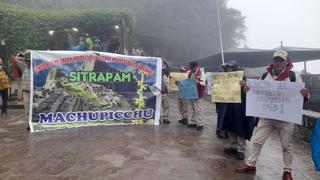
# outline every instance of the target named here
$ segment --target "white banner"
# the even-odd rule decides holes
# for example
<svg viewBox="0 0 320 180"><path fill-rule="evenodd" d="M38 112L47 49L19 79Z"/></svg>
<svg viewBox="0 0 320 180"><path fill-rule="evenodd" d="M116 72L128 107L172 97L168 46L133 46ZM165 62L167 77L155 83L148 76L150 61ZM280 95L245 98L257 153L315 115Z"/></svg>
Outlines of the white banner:
<svg viewBox="0 0 320 180"><path fill-rule="evenodd" d="M162 62L160 58L154 57L128 56L103 52L89 51L31 51L32 73L29 121L31 131L42 131L54 129L62 129L87 126L142 124L159 124L160 114L161 97L159 91L161 88L161 70Z"/></svg>
<svg viewBox="0 0 320 180"><path fill-rule="evenodd" d="M300 94L300 90L305 87L304 83L291 82L285 81L276 81L258 80L248 79L247 83L250 89L247 93L246 108L246 115L272 119L285 121L300 124L302 123L303 99L302 95Z"/></svg>

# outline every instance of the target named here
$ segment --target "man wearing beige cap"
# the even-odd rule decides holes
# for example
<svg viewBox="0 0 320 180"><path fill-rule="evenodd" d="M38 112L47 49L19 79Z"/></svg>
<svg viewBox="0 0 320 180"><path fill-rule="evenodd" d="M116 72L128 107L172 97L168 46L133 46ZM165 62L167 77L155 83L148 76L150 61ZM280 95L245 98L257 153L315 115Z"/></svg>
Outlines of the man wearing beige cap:
<svg viewBox="0 0 320 180"><path fill-rule="evenodd" d="M278 131L281 143L283 154L283 160L284 166L282 180L292 180L291 169L292 171L292 143L293 123L287 122L282 121L274 119L260 118L259 122L251 139L253 146L252 150L249 155L248 159L246 163L236 168L236 172L245 173L256 173L256 163L259 155L264 144L274 130ZM273 55L273 60L271 65L267 68L267 72L262 75L261 80L274 81L283 81L302 82L301 76L298 74L290 70L293 66L291 61L288 59L288 55L286 51L282 50L277 50ZM300 90L301 95L307 100L309 96L309 91L305 88ZM246 85L245 81L241 81L240 83L244 88L245 91L249 91L250 87Z"/></svg>

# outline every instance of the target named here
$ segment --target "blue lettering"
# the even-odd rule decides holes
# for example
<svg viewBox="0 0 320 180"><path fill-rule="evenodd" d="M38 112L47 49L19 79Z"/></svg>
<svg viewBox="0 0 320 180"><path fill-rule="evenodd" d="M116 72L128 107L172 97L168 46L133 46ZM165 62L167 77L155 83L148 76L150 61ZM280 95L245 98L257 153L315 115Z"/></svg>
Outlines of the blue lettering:
<svg viewBox="0 0 320 180"><path fill-rule="evenodd" d="M142 118L142 111L140 110L136 111L134 111L133 114L133 118Z"/></svg>
<svg viewBox="0 0 320 180"><path fill-rule="evenodd" d="M109 116L108 120L114 120L114 112L112 111L109 112Z"/></svg>
<svg viewBox="0 0 320 180"><path fill-rule="evenodd" d="M55 118L54 122L55 120L55 123L65 123L65 121L64 117L62 113L58 112L57 114L56 112Z"/></svg>
<svg viewBox="0 0 320 180"><path fill-rule="evenodd" d="M132 116L133 112L131 111L127 111L129 112L124 112L124 118L127 119L132 119Z"/></svg>
<svg viewBox="0 0 320 180"><path fill-rule="evenodd" d="M104 111L106 112L100 112L100 121L107 120L109 115L108 116L108 112Z"/></svg>
<svg viewBox="0 0 320 180"><path fill-rule="evenodd" d="M78 112L77 115L78 119L76 120L79 122L84 121L88 121L87 118L87 112Z"/></svg>
<svg viewBox="0 0 320 180"><path fill-rule="evenodd" d="M76 114L72 112L68 113L65 115L65 120L68 122L74 122L76 120L76 116L75 118Z"/></svg>
<svg viewBox="0 0 320 180"><path fill-rule="evenodd" d="M116 120L120 120L123 119L123 112L121 111L117 111L117 113L116 111L114 115Z"/></svg>
<svg viewBox="0 0 320 180"><path fill-rule="evenodd" d="M52 123L53 115L53 113L47 113L49 114L41 113L39 115L39 123L42 124L48 124Z"/></svg>
<svg viewBox="0 0 320 180"><path fill-rule="evenodd" d="M99 118L98 117L97 113L93 112L89 112L89 121L95 121Z"/></svg>
<svg viewBox="0 0 320 180"><path fill-rule="evenodd" d="M148 119L151 118L153 115L153 109L146 109L144 112L144 117L142 117Z"/></svg>

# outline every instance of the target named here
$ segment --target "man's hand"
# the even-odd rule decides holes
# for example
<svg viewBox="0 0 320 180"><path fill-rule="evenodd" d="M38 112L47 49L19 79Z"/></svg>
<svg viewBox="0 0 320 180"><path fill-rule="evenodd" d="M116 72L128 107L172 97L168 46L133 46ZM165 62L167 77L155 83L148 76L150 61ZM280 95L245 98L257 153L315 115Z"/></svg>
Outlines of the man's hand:
<svg viewBox="0 0 320 180"><path fill-rule="evenodd" d="M246 86L246 81L242 80L240 80L239 83L241 87L242 87L245 92L247 92L251 89L250 88L247 84Z"/></svg>
<svg viewBox="0 0 320 180"><path fill-rule="evenodd" d="M300 90L301 95L306 98L310 97L309 96L309 90L306 88L304 88Z"/></svg>
<svg viewBox="0 0 320 180"><path fill-rule="evenodd" d="M246 81L242 80L240 80L239 83L241 86L242 87L244 87L246 85Z"/></svg>

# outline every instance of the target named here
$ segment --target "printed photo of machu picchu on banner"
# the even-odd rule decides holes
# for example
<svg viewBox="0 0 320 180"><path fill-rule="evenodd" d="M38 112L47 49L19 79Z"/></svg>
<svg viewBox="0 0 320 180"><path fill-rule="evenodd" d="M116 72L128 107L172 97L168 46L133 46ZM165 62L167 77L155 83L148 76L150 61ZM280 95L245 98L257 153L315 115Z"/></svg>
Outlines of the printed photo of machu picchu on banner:
<svg viewBox="0 0 320 180"><path fill-rule="evenodd" d="M55 129L63 129L75 127L106 125L159 124L160 108L161 70L161 58L152 57L128 56L103 52L85 51L87 52L67 51L31 51L32 69L32 82L29 123L32 131L41 131Z"/></svg>

